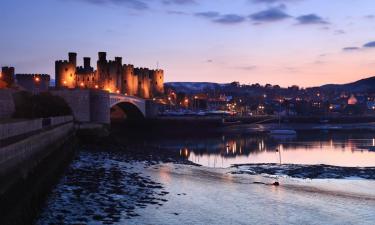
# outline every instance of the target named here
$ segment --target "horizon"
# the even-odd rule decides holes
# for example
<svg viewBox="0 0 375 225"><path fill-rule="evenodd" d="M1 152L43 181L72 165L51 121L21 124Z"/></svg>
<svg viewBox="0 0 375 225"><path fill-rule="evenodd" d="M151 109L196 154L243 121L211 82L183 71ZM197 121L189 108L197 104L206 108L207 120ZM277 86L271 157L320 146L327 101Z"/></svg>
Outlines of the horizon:
<svg viewBox="0 0 375 225"><path fill-rule="evenodd" d="M242 83L276 84L285 87L295 85L302 87L313 87L328 84L344 84L371 77L375 70L375 63L372 56L375 52L375 37L370 33L375 14L371 9L371 0L365 0L356 3L356 7L352 9L350 0L334 0L328 5L322 0L237 0L233 2L201 0L156 0L152 1L140 0L41 0L35 3L23 0L5 1L0 3L5 10L0 16L0 24L3 28L3 40L0 44L0 66L14 66L17 73L45 73L54 78L54 61L67 58L67 53L73 50L78 53L78 64L82 65L82 57L91 56L94 68L98 50L106 50L109 59L119 56L123 57L124 63L152 69L159 67L165 70L166 82L204 82L229 83L236 80Z"/></svg>

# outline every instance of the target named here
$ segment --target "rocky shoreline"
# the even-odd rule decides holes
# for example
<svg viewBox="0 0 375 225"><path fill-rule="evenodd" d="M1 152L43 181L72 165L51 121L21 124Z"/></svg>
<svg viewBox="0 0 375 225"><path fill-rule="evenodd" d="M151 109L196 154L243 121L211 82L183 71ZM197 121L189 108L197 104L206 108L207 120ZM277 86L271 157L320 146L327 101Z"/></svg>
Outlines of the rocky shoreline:
<svg viewBox="0 0 375 225"><path fill-rule="evenodd" d="M284 164L242 164L240 165L232 165L237 170L230 173L235 174L263 175L270 176L287 176L295 178L308 179L360 179L375 180L375 167L341 167L326 165L306 165Z"/></svg>

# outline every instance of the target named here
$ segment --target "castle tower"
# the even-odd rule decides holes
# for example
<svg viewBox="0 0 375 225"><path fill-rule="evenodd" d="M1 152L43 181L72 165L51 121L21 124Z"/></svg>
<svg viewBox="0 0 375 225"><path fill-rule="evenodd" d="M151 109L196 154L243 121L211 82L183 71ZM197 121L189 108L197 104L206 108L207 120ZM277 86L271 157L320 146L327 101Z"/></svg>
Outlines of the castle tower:
<svg viewBox="0 0 375 225"><path fill-rule="evenodd" d="M59 88L65 87L66 88L75 88L77 84L76 72L77 54L75 53L69 53L69 61L64 60L64 61L60 60L56 61L55 64L55 71L56 87Z"/></svg>
<svg viewBox="0 0 375 225"><path fill-rule="evenodd" d="M96 76L98 79L98 84L101 89L109 89L107 86L106 81L108 77L108 63L106 57L106 52L99 52L98 55L97 68L97 72Z"/></svg>
<svg viewBox="0 0 375 225"><path fill-rule="evenodd" d="M141 97L142 98L149 99L151 96L150 92L151 88L150 83L150 70L146 68L136 68L135 71L135 73L138 77L138 91L137 96Z"/></svg>
<svg viewBox="0 0 375 225"><path fill-rule="evenodd" d="M152 96L154 97L158 96L162 96L164 93L164 71L159 69L155 70L152 70L151 73L151 88Z"/></svg>
<svg viewBox="0 0 375 225"><path fill-rule="evenodd" d="M99 52L98 55L98 60L103 62L106 61L107 61L106 58L106 52Z"/></svg>
<svg viewBox="0 0 375 225"><path fill-rule="evenodd" d="M84 69L90 69L91 67L91 62L89 61L91 61L90 57L85 57L83 58L84 62Z"/></svg>
<svg viewBox="0 0 375 225"><path fill-rule="evenodd" d="M134 96L138 94L138 76L135 74L133 65L125 65L123 66L122 85L122 93L124 93L128 95Z"/></svg>
<svg viewBox="0 0 375 225"><path fill-rule="evenodd" d="M13 67L2 67L1 76L0 75L0 80L4 81L6 83L6 87L10 87L14 85L15 68Z"/></svg>
<svg viewBox="0 0 375 225"><path fill-rule="evenodd" d="M68 52L69 58L69 63L71 63L76 66L77 66L77 53L71 52L69 54Z"/></svg>

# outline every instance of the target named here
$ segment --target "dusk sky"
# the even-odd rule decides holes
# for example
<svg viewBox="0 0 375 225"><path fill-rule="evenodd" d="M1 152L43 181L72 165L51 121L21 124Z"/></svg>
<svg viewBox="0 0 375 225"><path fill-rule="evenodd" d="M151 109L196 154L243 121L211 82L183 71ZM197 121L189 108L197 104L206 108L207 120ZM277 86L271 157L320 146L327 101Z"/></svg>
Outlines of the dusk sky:
<svg viewBox="0 0 375 225"><path fill-rule="evenodd" d="M157 68L157 62L165 71L166 81L201 81L224 82L239 81L243 83L278 84L284 86L295 84L305 87L329 83L344 83L375 75L375 0L34 0L0 0L0 22L1 30L0 55L0 66L16 66L16 73L47 73L54 76L54 61L58 59L66 59L69 51L77 52L80 65L84 56L92 56L92 64L96 65L97 51L106 51L110 59L116 56L122 56L124 63L153 68Z"/></svg>

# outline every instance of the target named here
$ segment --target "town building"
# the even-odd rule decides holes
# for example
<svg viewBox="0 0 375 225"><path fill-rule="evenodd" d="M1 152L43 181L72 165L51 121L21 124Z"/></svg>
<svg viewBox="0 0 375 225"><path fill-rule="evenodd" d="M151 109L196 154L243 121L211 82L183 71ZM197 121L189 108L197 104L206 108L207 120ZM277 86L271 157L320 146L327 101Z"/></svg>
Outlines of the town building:
<svg viewBox="0 0 375 225"><path fill-rule="evenodd" d="M153 70L146 68L137 68L132 65L124 64L123 65L121 57L117 57L113 60L107 60L106 56L106 52L98 52L97 70L94 70L90 63L90 58L84 57L84 66L77 66L77 53L68 53L68 60L60 60L55 62L56 88L89 88L106 90L112 93L124 94L148 99L162 96L164 92L164 71L159 69Z"/></svg>

